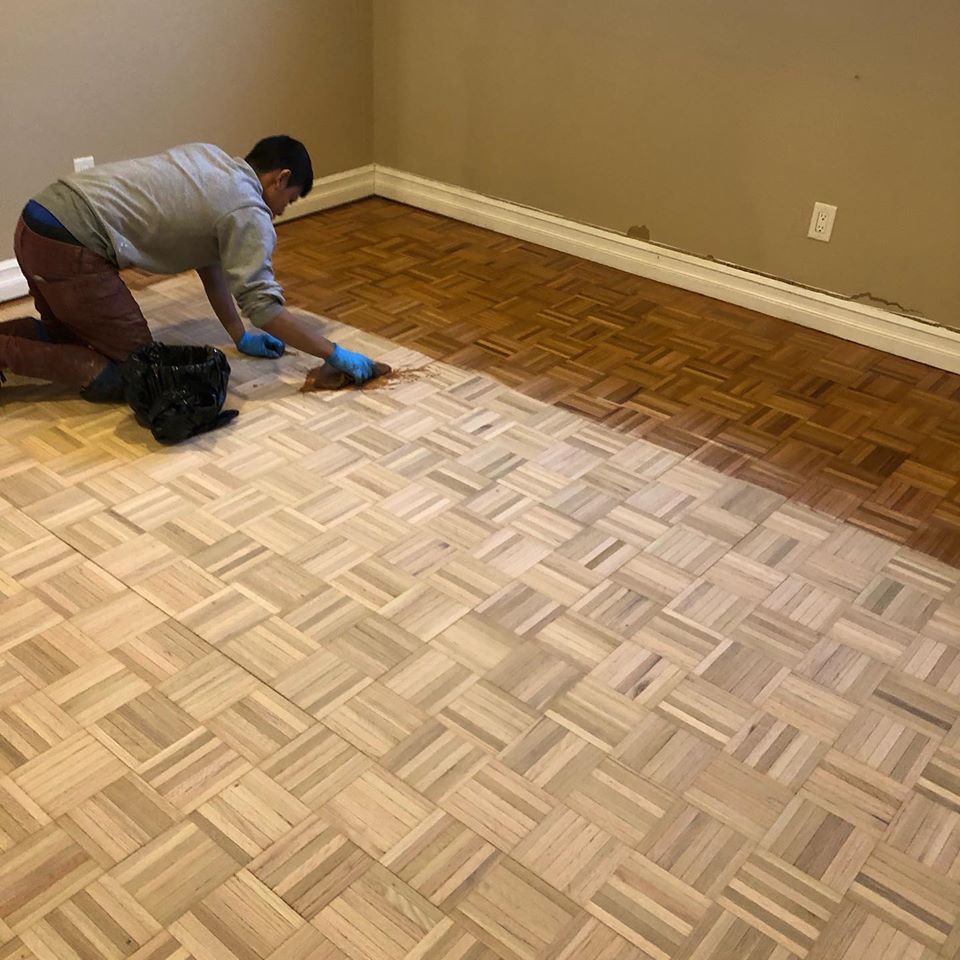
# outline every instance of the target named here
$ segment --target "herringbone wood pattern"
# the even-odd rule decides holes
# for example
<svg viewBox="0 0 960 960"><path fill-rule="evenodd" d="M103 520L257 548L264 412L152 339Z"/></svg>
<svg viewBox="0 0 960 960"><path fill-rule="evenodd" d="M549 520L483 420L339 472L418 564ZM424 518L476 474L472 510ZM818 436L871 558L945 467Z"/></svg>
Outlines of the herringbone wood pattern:
<svg viewBox="0 0 960 960"><path fill-rule="evenodd" d="M951 960L960 953L960 569L702 463L696 457L532 398L492 379L331 324L334 336L420 374L376 390L300 394L308 357L261 361L230 355L239 420L182 448L158 449L120 408L93 408L52 388L10 380L0 398L0 955L21 960L833 960ZM207 342L217 335L195 280L179 279L140 291L145 310L167 340ZM356 208L393 222L382 203Z"/></svg>

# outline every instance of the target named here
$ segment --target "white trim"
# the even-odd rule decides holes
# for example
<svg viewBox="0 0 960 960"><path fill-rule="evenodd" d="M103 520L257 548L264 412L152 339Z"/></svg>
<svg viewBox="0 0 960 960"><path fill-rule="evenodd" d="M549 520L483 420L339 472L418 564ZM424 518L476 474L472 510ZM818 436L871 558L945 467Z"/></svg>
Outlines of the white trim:
<svg viewBox="0 0 960 960"><path fill-rule="evenodd" d="M372 164L316 179L308 197L292 205L279 222L284 222L375 194L603 264L634 274L731 303L955 373L960 373L960 331L853 302L835 295L801 287L721 263L700 258L458 187L379 165ZM26 283L15 260L0 261L0 302L26 295Z"/></svg>
<svg viewBox="0 0 960 960"><path fill-rule="evenodd" d="M284 215L276 220L278 224L323 210L370 196L374 193L375 164L368 165L337 173L314 180L313 188L307 197L292 204Z"/></svg>
<svg viewBox="0 0 960 960"><path fill-rule="evenodd" d="M377 195L431 211L680 288L705 295L955 373L960 373L960 331L904 316L711 261L706 260L457 187L377 165L374 188Z"/></svg>
<svg viewBox="0 0 960 960"><path fill-rule="evenodd" d="M0 261L0 302L16 299L26 295L28 291L26 279L23 275L16 260L12 258L7 260Z"/></svg>

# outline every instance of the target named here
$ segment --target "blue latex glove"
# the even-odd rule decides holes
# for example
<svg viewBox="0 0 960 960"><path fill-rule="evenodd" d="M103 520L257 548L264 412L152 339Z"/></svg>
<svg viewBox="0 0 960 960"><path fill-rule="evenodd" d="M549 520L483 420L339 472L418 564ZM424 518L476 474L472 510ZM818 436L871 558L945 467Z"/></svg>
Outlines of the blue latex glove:
<svg viewBox="0 0 960 960"><path fill-rule="evenodd" d="M365 355L347 350L336 344L333 353L326 359L326 363L339 372L347 374L358 383L363 383L373 378L375 374L374 361Z"/></svg>
<svg viewBox="0 0 960 960"><path fill-rule="evenodd" d="M245 332L237 344L238 350L248 355L265 358L278 358L284 353L285 345L283 341L266 333Z"/></svg>

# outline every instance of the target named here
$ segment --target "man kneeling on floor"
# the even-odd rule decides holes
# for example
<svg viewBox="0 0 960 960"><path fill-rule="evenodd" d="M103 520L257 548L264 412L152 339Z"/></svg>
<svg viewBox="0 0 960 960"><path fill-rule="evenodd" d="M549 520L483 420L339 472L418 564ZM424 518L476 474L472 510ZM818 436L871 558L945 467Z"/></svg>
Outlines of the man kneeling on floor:
<svg viewBox="0 0 960 960"><path fill-rule="evenodd" d="M362 384L377 372L373 360L330 343L310 322L288 311L271 263L277 239L273 221L291 202L309 194L313 180L312 163L303 143L283 135L261 140L245 158L234 158L212 144L188 144L154 156L102 165L64 178L47 187L25 206L15 232L15 254L41 318L23 317L0 324L0 370L79 387L81 396L94 402L123 400L119 363L152 339L147 323L118 271L131 266L159 274L173 274L196 268L214 312L240 351L253 356L277 358L287 345L325 360L333 369ZM246 331L236 304L255 329Z"/></svg>

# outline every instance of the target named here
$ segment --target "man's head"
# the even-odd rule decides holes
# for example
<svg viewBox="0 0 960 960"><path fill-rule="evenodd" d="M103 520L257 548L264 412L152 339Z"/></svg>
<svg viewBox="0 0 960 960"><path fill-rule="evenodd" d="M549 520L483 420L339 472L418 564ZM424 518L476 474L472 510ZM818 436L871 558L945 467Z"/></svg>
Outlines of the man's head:
<svg viewBox="0 0 960 960"><path fill-rule="evenodd" d="M313 172L310 157L304 145L299 141L285 135L277 135L260 140L245 158L257 174L263 187L264 198L274 216L280 216L291 202L305 196L310 192L313 182Z"/></svg>

